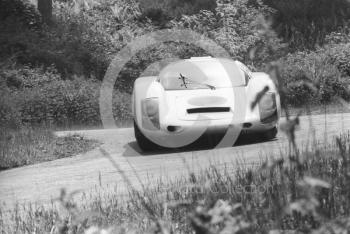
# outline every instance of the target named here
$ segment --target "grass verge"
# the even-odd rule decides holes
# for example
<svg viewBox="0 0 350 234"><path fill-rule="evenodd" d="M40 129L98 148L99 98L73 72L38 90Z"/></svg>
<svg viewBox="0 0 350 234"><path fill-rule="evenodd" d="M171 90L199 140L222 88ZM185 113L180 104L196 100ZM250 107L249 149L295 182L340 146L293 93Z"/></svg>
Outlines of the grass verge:
<svg viewBox="0 0 350 234"><path fill-rule="evenodd" d="M183 233L298 233L346 233L350 226L350 134L336 137L333 144L325 145L317 145L312 148L302 150L294 149L293 153L283 154L278 158L269 160L256 167L250 168L244 165L233 168L229 164L223 167L213 165L197 174L190 172L188 177L183 177L168 183L159 182L156 186L138 191L130 189L129 198L124 204L120 197L114 194L94 196L88 203L85 195L79 205L70 200L70 195L63 192L59 200L65 211L53 207L47 208L31 206L21 213L18 207L10 212L10 220L6 223L0 211L0 222L4 233L49 233Z"/></svg>
<svg viewBox="0 0 350 234"><path fill-rule="evenodd" d="M87 139L78 135L74 135L63 137L56 137L52 131L42 127L25 127L15 130L6 128L0 131L0 170L2 170L48 161L72 156L89 151L99 145L98 141Z"/></svg>
<svg viewBox="0 0 350 234"><path fill-rule="evenodd" d="M296 116L297 114L304 115L322 115L326 113L329 114L333 114L350 113L350 107L349 103L345 103L345 102L341 103L337 102L331 102L333 103L321 105L323 104L311 105L305 105L298 107L292 106L288 106L288 111L291 116ZM282 112L282 116L284 117L286 113Z"/></svg>

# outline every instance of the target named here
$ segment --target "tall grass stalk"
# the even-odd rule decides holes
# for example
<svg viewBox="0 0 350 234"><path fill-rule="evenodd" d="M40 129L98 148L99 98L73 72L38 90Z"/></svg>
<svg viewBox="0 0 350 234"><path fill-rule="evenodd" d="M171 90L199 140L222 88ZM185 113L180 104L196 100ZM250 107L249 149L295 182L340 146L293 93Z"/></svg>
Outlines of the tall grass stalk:
<svg viewBox="0 0 350 234"><path fill-rule="evenodd" d="M11 220L12 225L3 225L4 233L13 233L16 229L18 233L32 232L41 233L50 231L54 226L55 233L81 233L91 228L104 229L110 233L124 233L133 229L136 233L150 232L155 233L223 233L225 229L231 233L267 233L272 230L279 232L287 230L292 230L305 233L310 233L336 224L346 230L350 207L349 197L350 193L349 179L350 173L349 163L350 157L350 133L337 137L331 144L305 148L299 151L299 162L292 161L284 152L276 159L266 161L257 167L251 168L241 164L233 173L229 164L225 167L213 165L197 173L165 183L160 180L155 187L144 187L141 191L129 186L129 197L124 200L113 193L106 195L100 194L90 199L84 198L77 204L71 201L72 196L64 192L60 196L61 205L69 212L62 212L56 208L30 207L24 213L13 210ZM344 223L343 227L338 223Z"/></svg>

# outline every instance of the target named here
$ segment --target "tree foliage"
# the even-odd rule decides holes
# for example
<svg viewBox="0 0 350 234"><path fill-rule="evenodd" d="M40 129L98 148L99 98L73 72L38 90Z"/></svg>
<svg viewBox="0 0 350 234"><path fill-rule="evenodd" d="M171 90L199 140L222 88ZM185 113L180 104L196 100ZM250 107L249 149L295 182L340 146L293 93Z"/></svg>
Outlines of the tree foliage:
<svg viewBox="0 0 350 234"><path fill-rule="evenodd" d="M267 62L273 55L264 50L264 44L266 43L263 38L260 37L257 26L261 17L267 16L273 10L261 4L255 6L251 5L249 0L239 0L233 1L219 0L214 12L203 10L194 15L183 15L181 19L173 22L176 27L180 27L189 28L197 31L211 38L226 49L235 58L252 65L261 65L262 61ZM259 48L259 55L255 56L254 61L249 58L249 51ZM275 34L274 36L275 46L280 46L282 49L282 44Z"/></svg>
<svg viewBox="0 0 350 234"><path fill-rule="evenodd" d="M52 0L38 0L38 9L42 17L43 21L47 24L51 24L52 18Z"/></svg>
<svg viewBox="0 0 350 234"><path fill-rule="evenodd" d="M290 43L290 47L293 49L301 49L305 48L312 49L319 44L323 44L327 34L349 24L350 14L350 3L346 0L292 0L264 0L264 3L276 10L274 16L274 27L280 36Z"/></svg>
<svg viewBox="0 0 350 234"><path fill-rule="evenodd" d="M163 26L169 21L176 18L180 18L184 15L192 15L204 10L214 11L216 7L216 0L140 0L140 7L143 13L143 16L147 17L157 24Z"/></svg>

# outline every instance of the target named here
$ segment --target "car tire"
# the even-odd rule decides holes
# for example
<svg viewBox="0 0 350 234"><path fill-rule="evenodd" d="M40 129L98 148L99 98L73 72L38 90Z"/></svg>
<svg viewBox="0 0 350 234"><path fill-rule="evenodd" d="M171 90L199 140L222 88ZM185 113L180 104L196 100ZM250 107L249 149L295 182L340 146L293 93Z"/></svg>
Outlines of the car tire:
<svg viewBox="0 0 350 234"><path fill-rule="evenodd" d="M263 133L263 138L266 140L270 140L275 139L278 132L278 131L277 127L275 127Z"/></svg>
<svg viewBox="0 0 350 234"><path fill-rule="evenodd" d="M146 137L141 131L137 125L135 121L134 122L134 132L136 140L139 146L142 151L149 151L157 149L159 149L159 146L151 141L147 138Z"/></svg>

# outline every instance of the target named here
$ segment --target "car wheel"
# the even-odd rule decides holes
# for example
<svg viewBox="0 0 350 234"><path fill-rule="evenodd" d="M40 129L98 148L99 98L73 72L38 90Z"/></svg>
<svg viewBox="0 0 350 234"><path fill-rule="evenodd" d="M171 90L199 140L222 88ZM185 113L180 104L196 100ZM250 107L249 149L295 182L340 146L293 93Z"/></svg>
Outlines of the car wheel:
<svg viewBox="0 0 350 234"><path fill-rule="evenodd" d="M263 138L266 140L271 140L275 138L278 132L277 127L275 127L263 133Z"/></svg>
<svg viewBox="0 0 350 234"><path fill-rule="evenodd" d="M140 130L135 121L134 122L134 132L136 140L138 144L141 149L141 150L146 151L154 150L159 148L159 146L151 141L147 138L144 135Z"/></svg>

